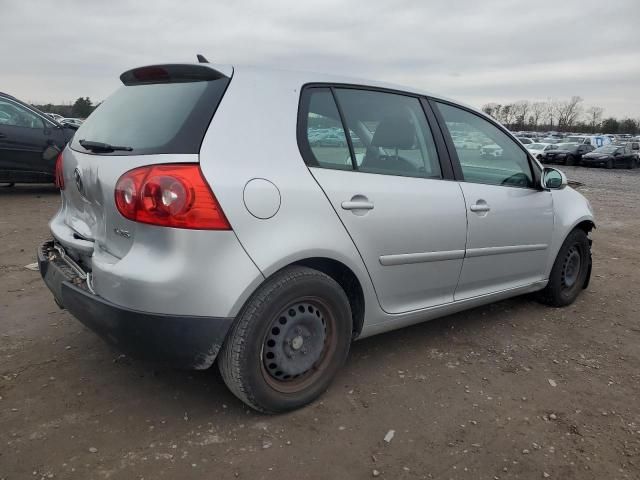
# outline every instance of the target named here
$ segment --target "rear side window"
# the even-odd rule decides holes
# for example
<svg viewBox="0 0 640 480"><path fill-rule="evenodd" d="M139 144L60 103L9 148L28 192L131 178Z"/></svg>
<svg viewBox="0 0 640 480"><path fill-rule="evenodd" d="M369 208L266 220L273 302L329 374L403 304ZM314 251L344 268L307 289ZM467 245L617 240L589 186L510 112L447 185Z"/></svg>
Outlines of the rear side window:
<svg viewBox="0 0 640 480"><path fill-rule="evenodd" d="M435 144L420 102L417 98L398 94L350 88L334 88L315 87L305 89L302 97L299 136L299 142L306 162L310 166L381 174L417 177L441 178L441 172Z"/></svg>
<svg viewBox="0 0 640 480"><path fill-rule="evenodd" d="M171 153L198 153L204 135L229 82L228 77L215 80L131 85L124 85L108 98L93 112L76 132L71 146L75 150L86 151L80 144L81 140L131 148L131 151L114 151L114 155L128 154L133 155Z"/></svg>
<svg viewBox="0 0 640 480"><path fill-rule="evenodd" d="M317 166L327 168L351 170L353 165L345 133L341 122L339 113L331 92L328 88L312 89L308 102L308 107L306 133L307 140Z"/></svg>

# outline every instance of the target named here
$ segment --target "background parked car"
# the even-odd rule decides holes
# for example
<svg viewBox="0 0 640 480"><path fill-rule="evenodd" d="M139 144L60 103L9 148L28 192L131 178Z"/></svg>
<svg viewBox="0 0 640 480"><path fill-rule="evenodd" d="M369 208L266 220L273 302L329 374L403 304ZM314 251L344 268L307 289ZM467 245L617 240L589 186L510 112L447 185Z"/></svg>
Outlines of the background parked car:
<svg viewBox="0 0 640 480"><path fill-rule="evenodd" d="M598 148L607 145L611 143L610 137L602 135L571 135L566 137L565 141L568 142L574 143L591 145L595 148Z"/></svg>
<svg viewBox="0 0 640 480"><path fill-rule="evenodd" d="M549 162L563 163L570 166L576 164L580 164L583 155L594 150L593 145L570 143L555 144L552 149L546 152L545 157L545 162Z"/></svg>
<svg viewBox="0 0 640 480"><path fill-rule="evenodd" d="M533 143L525 146L536 159L542 162L546 155L546 153L554 148L554 144L544 143Z"/></svg>
<svg viewBox="0 0 640 480"><path fill-rule="evenodd" d="M82 125L83 121L82 119L74 118L63 118L58 122L62 125L64 125L77 130L81 125Z"/></svg>
<svg viewBox="0 0 640 480"><path fill-rule="evenodd" d="M74 130L59 124L44 113L25 103L7 94L0 93L0 183L43 183L53 182L56 157L73 135Z"/></svg>
<svg viewBox="0 0 640 480"><path fill-rule="evenodd" d="M59 121L65 118L61 115L54 113L47 112L46 115L47 115L54 120L59 123L61 122Z"/></svg>
<svg viewBox="0 0 640 480"><path fill-rule="evenodd" d="M604 166L609 169L621 166L628 168L636 168L638 164L638 160L635 154L634 154L630 143L623 145L609 145L598 148L582 157L582 164L591 166L596 165Z"/></svg>

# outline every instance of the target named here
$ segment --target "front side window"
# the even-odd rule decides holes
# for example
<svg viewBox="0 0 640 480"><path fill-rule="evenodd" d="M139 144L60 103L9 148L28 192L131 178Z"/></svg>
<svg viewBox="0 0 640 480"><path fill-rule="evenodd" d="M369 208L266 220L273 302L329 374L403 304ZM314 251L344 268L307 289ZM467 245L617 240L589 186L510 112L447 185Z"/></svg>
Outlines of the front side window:
<svg viewBox="0 0 640 480"><path fill-rule="evenodd" d="M44 122L39 116L11 102L1 99L0 100L0 125L14 126L21 127L39 129L44 128Z"/></svg>
<svg viewBox="0 0 640 480"><path fill-rule="evenodd" d="M372 173L416 177L441 178L441 172L434 141L419 100L413 97L392 93L344 88L337 88L335 92L354 148L357 171Z"/></svg>
<svg viewBox="0 0 640 480"><path fill-rule="evenodd" d="M462 149L453 143L463 172L464 181L476 183L532 188L534 184L531 168L527 154L516 142L500 129L488 121L479 116L462 109L441 103L436 103L449 131L462 131L469 135L473 135L480 139L482 146L479 150Z"/></svg>

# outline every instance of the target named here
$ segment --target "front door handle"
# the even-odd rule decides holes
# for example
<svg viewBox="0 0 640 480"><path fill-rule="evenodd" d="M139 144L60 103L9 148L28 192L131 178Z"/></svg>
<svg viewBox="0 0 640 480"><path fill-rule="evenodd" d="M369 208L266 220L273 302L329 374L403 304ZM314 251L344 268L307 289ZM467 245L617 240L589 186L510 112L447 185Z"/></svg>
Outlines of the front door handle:
<svg viewBox="0 0 640 480"><path fill-rule="evenodd" d="M475 204L470 206L470 210L473 212L480 213L485 213L490 211L491 209L489 205L483 200L478 200Z"/></svg>

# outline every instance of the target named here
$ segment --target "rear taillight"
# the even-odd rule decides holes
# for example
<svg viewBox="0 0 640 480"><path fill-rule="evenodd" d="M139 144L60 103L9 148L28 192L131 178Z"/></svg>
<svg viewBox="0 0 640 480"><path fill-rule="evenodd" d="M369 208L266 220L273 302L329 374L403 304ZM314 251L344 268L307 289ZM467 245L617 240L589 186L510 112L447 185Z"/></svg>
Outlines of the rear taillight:
<svg viewBox="0 0 640 480"><path fill-rule="evenodd" d="M197 164L162 164L142 167L128 171L119 178L115 190L115 202L119 211L124 217L137 222L170 227L193 229L229 230L231 228L216 198L204 178Z"/></svg>
<svg viewBox="0 0 640 480"><path fill-rule="evenodd" d="M55 162L54 181L55 185L61 190L64 190L65 186L64 187L63 164L63 154L64 153L60 152L57 157Z"/></svg>

